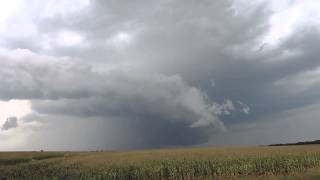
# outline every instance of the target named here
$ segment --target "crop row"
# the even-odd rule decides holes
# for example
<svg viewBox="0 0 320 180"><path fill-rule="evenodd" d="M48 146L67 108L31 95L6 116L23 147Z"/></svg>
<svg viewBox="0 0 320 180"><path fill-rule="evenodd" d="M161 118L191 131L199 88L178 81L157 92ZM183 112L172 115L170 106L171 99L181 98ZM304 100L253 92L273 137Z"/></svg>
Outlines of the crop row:
<svg viewBox="0 0 320 180"><path fill-rule="evenodd" d="M314 154L300 155L287 155L279 156L235 158L237 157L221 159L195 160L188 159L168 160L146 161L141 163L108 164L98 167L87 167L80 164L69 164L62 161L45 162L46 161L16 165L17 166L0 166L0 172L1 170L0 179L86 179L191 179L203 177L221 177L254 176L289 174L293 172L303 171L309 168L320 166L320 156L319 152Z"/></svg>

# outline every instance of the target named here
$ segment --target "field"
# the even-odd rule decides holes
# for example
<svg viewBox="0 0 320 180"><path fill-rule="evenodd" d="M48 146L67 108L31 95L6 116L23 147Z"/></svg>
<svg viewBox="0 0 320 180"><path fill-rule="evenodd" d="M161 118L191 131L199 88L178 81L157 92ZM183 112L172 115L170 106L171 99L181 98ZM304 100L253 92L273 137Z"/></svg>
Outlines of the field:
<svg viewBox="0 0 320 180"><path fill-rule="evenodd" d="M306 145L304 146L259 147L243 148L200 148L178 149L149 150L139 151L81 152L4 152L0 153L0 179L216 179L308 179L320 179L320 145Z"/></svg>

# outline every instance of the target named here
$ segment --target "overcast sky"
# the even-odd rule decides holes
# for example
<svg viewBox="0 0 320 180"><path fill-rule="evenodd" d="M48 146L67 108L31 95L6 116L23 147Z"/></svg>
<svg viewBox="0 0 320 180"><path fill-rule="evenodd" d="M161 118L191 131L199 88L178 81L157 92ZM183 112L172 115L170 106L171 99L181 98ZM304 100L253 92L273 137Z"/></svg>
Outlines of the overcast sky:
<svg viewBox="0 0 320 180"><path fill-rule="evenodd" d="M162 0L155 1L146 0L12 0L0 2L0 150L89 150L104 149L108 150L196 146L246 146L320 139L320 58L320 1L310 0Z"/></svg>

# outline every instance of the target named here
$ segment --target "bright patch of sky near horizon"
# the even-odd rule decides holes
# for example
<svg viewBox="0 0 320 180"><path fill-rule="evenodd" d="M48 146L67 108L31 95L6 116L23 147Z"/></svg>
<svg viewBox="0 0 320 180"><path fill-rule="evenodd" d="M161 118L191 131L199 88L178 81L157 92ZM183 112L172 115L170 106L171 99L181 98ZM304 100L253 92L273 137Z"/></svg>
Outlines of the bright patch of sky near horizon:
<svg viewBox="0 0 320 180"><path fill-rule="evenodd" d="M18 119L30 113L31 113L31 106L30 101L26 100L12 100L8 101L0 101L0 125L2 125L6 120L6 118L14 116L18 118Z"/></svg>

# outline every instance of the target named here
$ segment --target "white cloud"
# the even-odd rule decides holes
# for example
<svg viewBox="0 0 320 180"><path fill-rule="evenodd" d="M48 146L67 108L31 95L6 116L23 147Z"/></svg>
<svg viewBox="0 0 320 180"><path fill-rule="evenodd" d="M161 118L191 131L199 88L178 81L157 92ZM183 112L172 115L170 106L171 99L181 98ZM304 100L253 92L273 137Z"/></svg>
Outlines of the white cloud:
<svg viewBox="0 0 320 180"><path fill-rule="evenodd" d="M282 0L271 0L271 6L274 13L269 20L271 27L269 32L266 36L264 40L267 43L271 45L276 45L284 39L289 36L293 33L295 29L303 25L319 25L320 21L320 10L319 12L320 3L319 1L309 0L300 1Z"/></svg>
<svg viewBox="0 0 320 180"><path fill-rule="evenodd" d="M271 26L270 34L268 38L267 37L267 42L271 44L277 44L280 40L281 42L281 38L285 38L291 34L294 28L294 27L299 21L302 16L302 14L301 9L300 9L296 7L290 7L287 9L279 12L273 15L270 20Z"/></svg>
<svg viewBox="0 0 320 180"><path fill-rule="evenodd" d="M238 102L240 106L240 110L245 114L249 114L251 109L250 108L248 105L242 102L238 101Z"/></svg>
<svg viewBox="0 0 320 180"><path fill-rule="evenodd" d="M33 36L37 34L37 28L33 20L32 14L30 9L33 9L31 8L27 9L26 6L28 5L25 1L19 0L14 0L12 1L1 1L0 4L0 42L1 44L1 39L6 38L11 38L16 39L29 37Z"/></svg>
<svg viewBox="0 0 320 180"><path fill-rule="evenodd" d="M90 0L75 0L77 1L69 0L68 1L62 0L46 0L45 3L41 0L39 0L35 3L41 4L43 3L44 5L42 14L40 15L46 18L51 17L53 17L59 15L64 15L69 13L73 13L82 9L90 4Z"/></svg>
<svg viewBox="0 0 320 180"><path fill-rule="evenodd" d="M121 50L123 48L124 48L132 43L133 39L134 38L132 33L121 31L119 32L118 32L109 38L107 40L107 45L108 45L116 49Z"/></svg>
<svg viewBox="0 0 320 180"><path fill-rule="evenodd" d="M22 4L22 0L11 0L9 1L1 1L0 4L0 32L4 27L7 20L7 19L16 13L17 13Z"/></svg>
<svg viewBox="0 0 320 180"><path fill-rule="evenodd" d="M82 42L84 38L79 34L75 32L71 32L67 31L59 33L57 37L43 38L44 35L39 32L38 25L41 21L47 18L52 18L56 16L63 16L77 12L88 6L91 2L88 0L80 0L75 1L71 0L67 1L61 0L47 0L49 1L35 0L26 1L20 0L12 0L8 1L0 1L0 43L6 43L1 41L2 39L7 38L12 39L16 41L20 41L29 38L36 41L36 44L40 44L44 49L50 49L53 43L54 42L58 41L58 45L65 46L71 46L78 45Z"/></svg>
<svg viewBox="0 0 320 180"><path fill-rule="evenodd" d="M62 31L58 33L56 41L57 41L57 45L62 46L80 46L85 44L85 38L80 34L76 32L70 31ZM53 39L52 41L54 41Z"/></svg>

